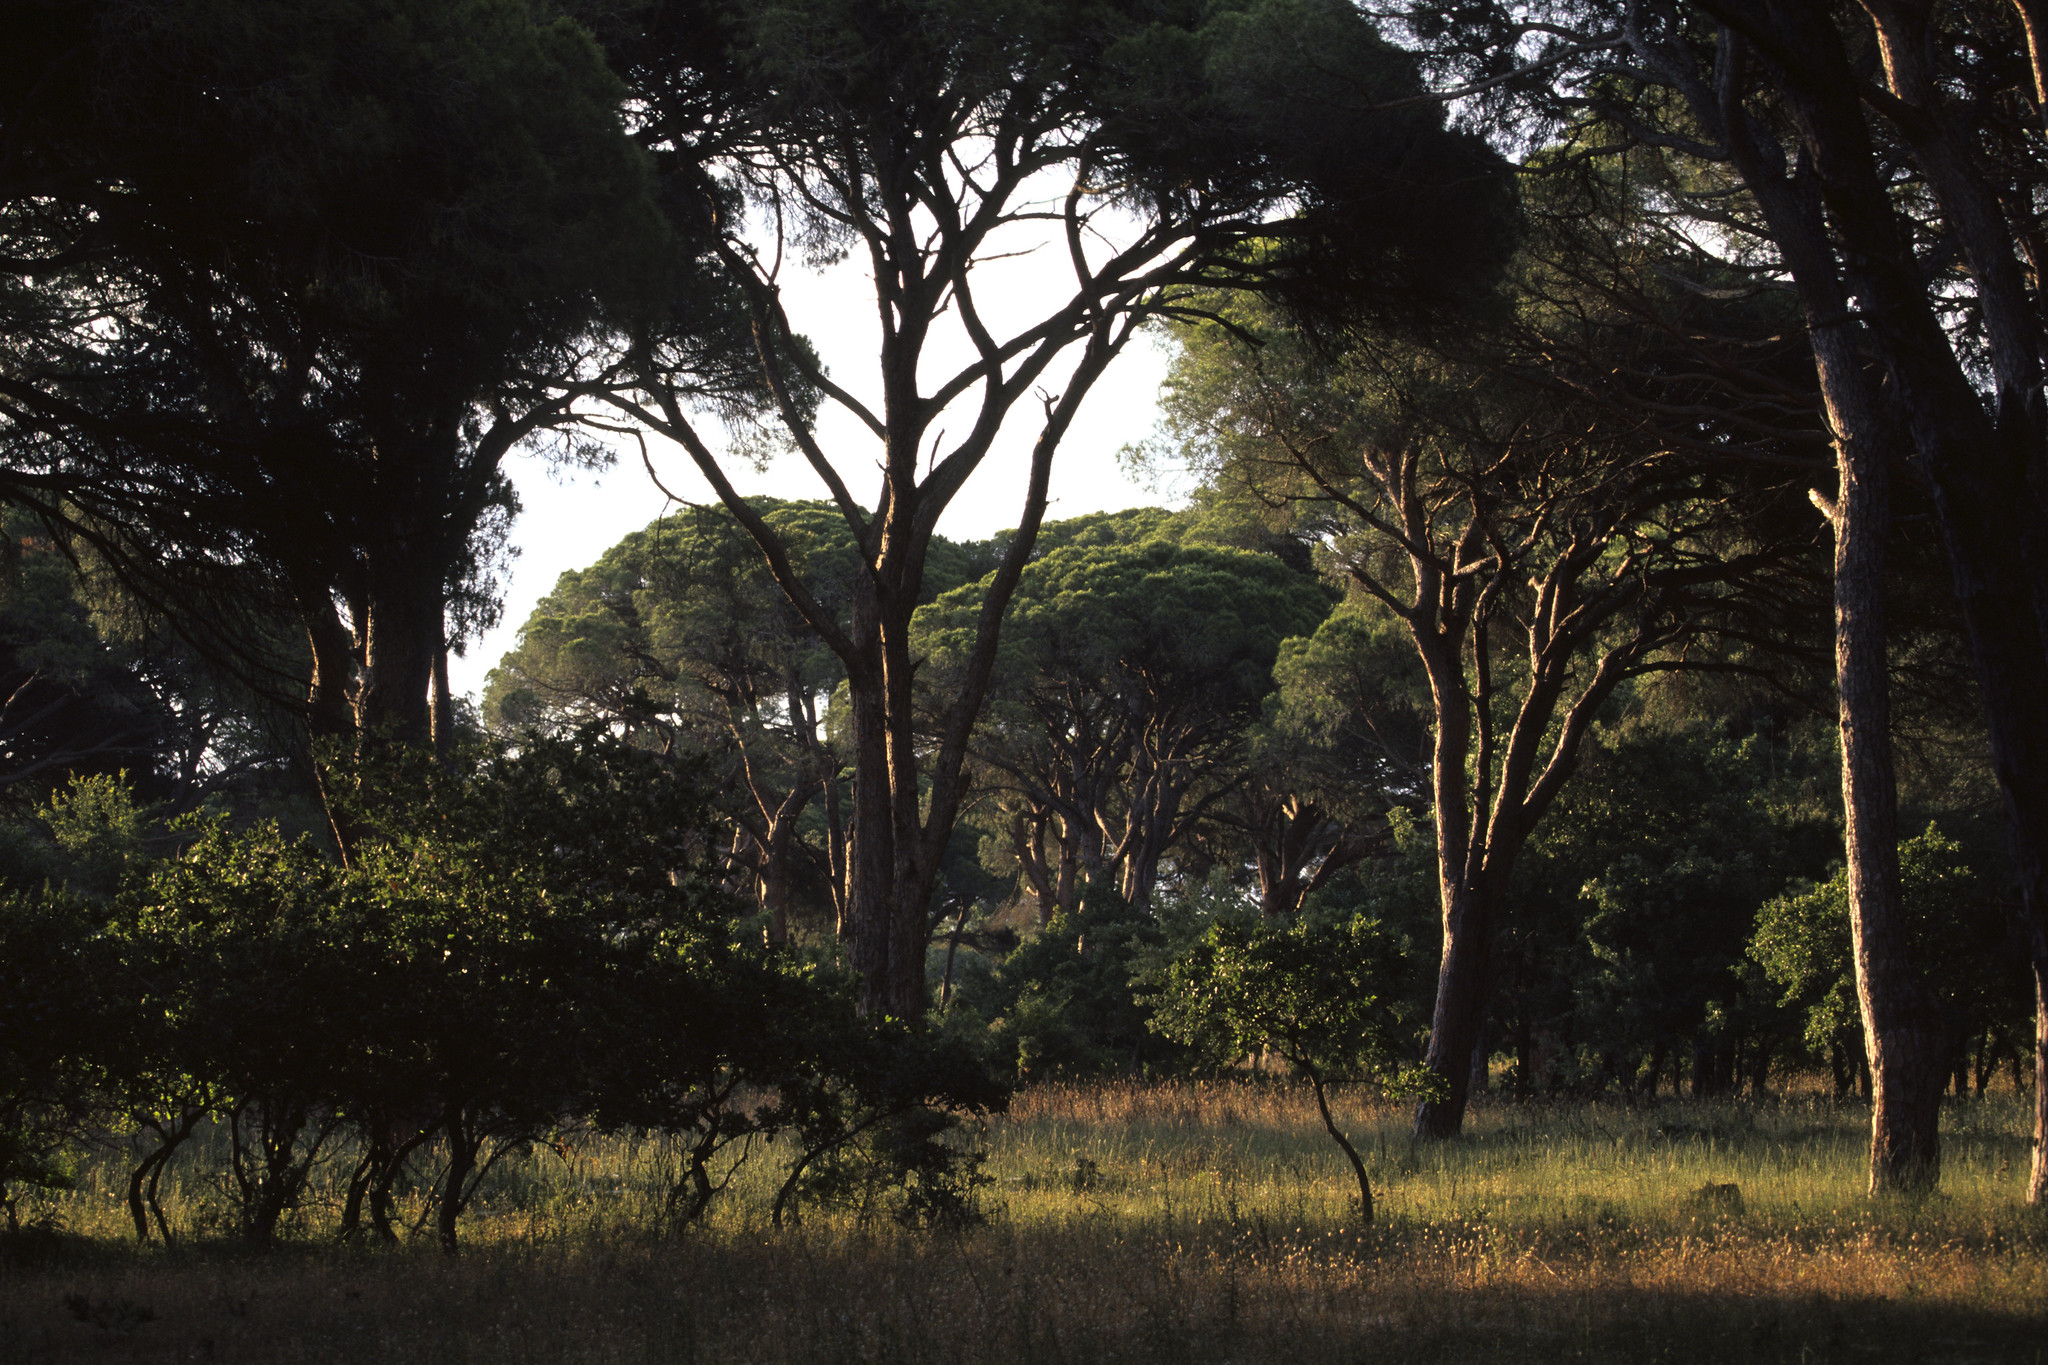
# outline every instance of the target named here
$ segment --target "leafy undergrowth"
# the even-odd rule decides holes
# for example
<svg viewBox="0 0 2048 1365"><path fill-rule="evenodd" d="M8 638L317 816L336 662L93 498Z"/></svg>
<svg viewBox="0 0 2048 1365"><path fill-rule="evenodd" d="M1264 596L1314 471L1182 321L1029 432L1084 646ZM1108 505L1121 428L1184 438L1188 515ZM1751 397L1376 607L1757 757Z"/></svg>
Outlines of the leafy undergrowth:
<svg viewBox="0 0 2048 1365"><path fill-rule="evenodd" d="M52 1230L13 1237L0 1272L0 1360L811 1362L1545 1360L2048 1361L2048 1220L2018 1205L2027 1148L2018 1096L1961 1104L1947 1116L1944 1189L1928 1199L1869 1201L1860 1194L1866 1110L1814 1102L1484 1108L1460 1142L1410 1149L1399 1112L1354 1101L1343 1108L1384 1194L1380 1221L1360 1228L1345 1195L1350 1178L1301 1093L1284 1086L1108 1086L1032 1089L981 1137L990 1152L981 1226L918 1232L820 1207L794 1228L770 1229L762 1203L771 1170L743 1172L717 1216L696 1229L662 1232L651 1215L660 1151L597 1141L508 1168L455 1259L416 1244L381 1250L331 1245L312 1206L293 1240L264 1256L197 1235L172 1250L132 1247L107 1209L116 1171L46 1210ZM195 1167L169 1207L191 1233L205 1228L207 1173Z"/></svg>

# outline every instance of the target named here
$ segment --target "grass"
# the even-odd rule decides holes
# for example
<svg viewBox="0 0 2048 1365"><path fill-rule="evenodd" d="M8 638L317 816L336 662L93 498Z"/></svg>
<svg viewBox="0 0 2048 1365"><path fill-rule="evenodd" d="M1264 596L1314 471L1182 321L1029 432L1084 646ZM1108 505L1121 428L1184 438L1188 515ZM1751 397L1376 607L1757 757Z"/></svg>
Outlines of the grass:
<svg viewBox="0 0 2048 1365"><path fill-rule="evenodd" d="M1029 1089L977 1139L989 1152L985 1226L921 1233L827 1209L778 1232L766 1222L772 1163L745 1169L711 1221L684 1233L659 1231L662 1144L594 1139L502 1169L468 1227L469 1252L447 1259L421 1243L384 1251L331 1245L331 1200L313 1202L285 1246L260 1256L213 1237L226 1208L200 1157L180 1168L166 1208L191 1240L170 1251L129 1242L117 1160L46 1209L58 1232L19 1240L0 1274L0 1360L921 1362L1521 1360L2048 1361L2048 1219L2019 1206L2029 1151L2021 1096L1957 1103L1946 1116L1943 1189L1927 1199L1870 1201L1861 1194L1868 1111L1816 1101L1481 1107L1461 1141L1416 1148L1406 1140L1405 1112L1350 1097L1342 1113L1373 1165L1380 1221L1357 1225L1350 1172L1317 1125L1308 1095L1287 1085L1111 1085Z"/></svg>

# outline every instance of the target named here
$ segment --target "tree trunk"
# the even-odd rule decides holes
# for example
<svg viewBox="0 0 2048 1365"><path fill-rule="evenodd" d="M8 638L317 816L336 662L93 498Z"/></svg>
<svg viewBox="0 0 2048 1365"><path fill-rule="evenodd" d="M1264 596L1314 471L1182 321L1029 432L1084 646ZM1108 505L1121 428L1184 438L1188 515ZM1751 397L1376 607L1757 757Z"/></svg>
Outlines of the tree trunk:
<svg viewBox="0 0 2048 1365"><path fill-rule="evenodd" d="M465 1187L474 1173L481 1140L470 1133L460 1108L451 1106L444 1117L443 1129L449 1150L449 1161L436 1213L437 1240L445 1254L458 1251L458 1221L466 1200Z"/></svg>
<svg viewBox="0 0 2048 1365"><path fill-rule="evenodd" d="M1454 1136L1460 1131L1470 1095L1472 1063L1485 1007L1485 971L1492 935L1492 908L1484 889L1460 884L1446 892L1443 947L1425 1066L1443 1082L1443 1094L1419 1102L1414 1123L1416 1136L1440 1139Z"/></svg>
<svg viewBox="0 0 2048 1365"><path fill-rule="evenodd" d="M345 865L351 861L359 833L327 764L337 755L323 751L332 748L353 750L355 725L351 694L354 683L354 659L349 637L337 616L330 592L322 591L306 606L304 614L312 663L307 700L308 735L313 745L313 769L316 786L335 846Z"/></svg>
<svg viewBox="0 0 2048 1365"><path fill-rule="evenodd" d="M952 990L955 962L971 903L963 898L960 903L954 927L949 937L940 989L939 1008L942 1013L949 1007Z"/></svg>
<svg viewBox="0 0 2048 1365"><path fill-rule="evenodd" d="M1518 1019L1513 1031L1513 1037L1516 1061L1515 1068L1514 1097L1518 1100L1527 1100L1533 1096L1535 1083L1533 1072L1534 1055L1532 1031L1526 1018Z"/></svg>
<svg viewBox="0 0 2048 1365"><path fill-rule="evenodd" d="M445 767L452 759L454 740L454 711L449 675L449 649L444 637L434 649L432 659L430 727L433 751L436 761Z"/></svg>
<svg viewBox="0 0 2048 1365"><path fill-rule="evenodd" d="M897 1003L896 983L891 968L891 942L896 896L896 830L889 778L886 721L878 687L850 686L851 737L855 753L853 785L853 826L849 833L847 853L847 943L849 962L860 981L860 1005L863 1013L882 1012L905 1017Z"/></svg>
<svg viewBox="0 0 2048 1365"><path fill-rule="evenodd" d="M2037 918L2034 925L2033 966L2036 997L2036 1026L2034 1060L2034 1141L2027 1202L2037 1207L2048 1204L2048 937Z"/></svg>
<svg viewBox="0 0 2048 1365"><path fill-rule="evenodd" d="M1035 902L1035 918L1041 928L1049 924L1057 908L1057 899L1052 883L1053 873L1045 857L1046 819L1021 809L1012 813L1010 823L1012 850Z"/></svg>
<svg viewBox="0 0 2048 1365"><path fill-rule="evenodd" d="M855 821L849 852L850 957L860 981L860 1010L920 1024L925 1016L927 991L925 961L930 932L927 912L937 871L923 857L927 828L919 770L919 733L913 710L908 602L914 602L917 588L888 589L870 581L856 591L855 630L876 642L869 655L880 659L875 667L848 671L855 759L854 790ZM951 830L950 813L934 812L932 818Z"/></svg>
<svg viewBox="0 0 2048 1365"><path fill-rule="evenodd" d="M787 898L790 862L795 822L791 819L778 819L772 828L765 851L761 891L761 906L768 916L767 939L777 945L788 943Z"/></svg>
<svg viewBox="0 0 2048 1365"><path fill-rule="evenodd" d="M1340 1147L1353 1170L1358 1184L1360 1196L1360 1221L1369 1225L1375 1220L1375 1207L1367 1169L1351 1141L1335 1123L1326 1095L1324 1082L1318 1069L1303 1059L1294 1062L1310 1080L1321 1120L1327 1132Z"/></svg>
<svg viewBox="0 0 2048 1365"><path fill-rule="evenodd" d="M1791 93L1812 112L1801 136L1813 146L1848 260L1863 273L1857 287L1904 411L1922 471L1930 484L1974 655L2030 933L2048 921L2048 505L2039 316L2013 253L2012 230L1968 148L1975 131L1928 68L1925 7L1869 5L1883 45L1887 77L1906 112L1892 123L1922 169L1971 276L1982 312L1995 397L1991 413L1950 345L1868 142L1862 89L1824 12L1789 10L1776 21L1806 24L1795 49L1808 58ZM2039 5L2022 5L2036 79L2041 76ZM2048 1141L2037 1140L2032 1187L2036 1199L2048 1197ZM2048 1041L2048 1018L2037 1018L2036 1037ZM2037 1071L2048 1065L2037 1044Z"/></svg>
<svg viewBox="0 0 2048 1365"><path fill-rule="evenodd" d="M1870 1190L1925 1188L1939 1178L1938 1115L1947 1040L1937 1006L1911 956L1898 883L1896 795L1890 748L1883 602L1884 543L1890 528L1890 464L1901 449L1900 411L1919 425L1911 392L1920 378L1885 327L1898 313L1897 253L1904 248L1883 189L1876 180L1855 85L1825 11L1772 7L1769 22L1803 67L1783 92L1805 156L1789 175L1777 144L1764 140L1743 101L1748 87L1748 40L1724 28L1717 70L1718 106L1702 103L1701 112L1720 121L1729 153L1764 213L1800 297L1836 449L1840 488L1837 503L1819 497L1835 535L1836 654L1847 862L1859 1005L1874 1097ZM1891 387L1880 391L1863 346L1873 340L1885 354ZM1839 258L1830 228L1851 248ZM1916 267L1913 291L1925 309Z"/></svg>
<svg viewBox="0 0 2048 1365"><path fill-rule="evenodd" d="M1834 570L1837 669L1846 862L1858 997L1874 1088L1870 1191L1929 1189L1939 1176L1939 1115L1949 1041L1940 1010L1914 959L1900 892L1896 790L1891 754L1884 599L1885 542L1890 530L1888 442L1845 434L1837 443L1841 490L1831 515L1836 543Z"/></svg>
<svg viewBox="0 0 2048 1365"><path fill-rule="evenodd" d="M2045 533L2037 524L2043 507L2024 468L1986 471L1983 459L1971 461L1958 456L1935 468L1935 500L1955 585L1972 648L1988 728L1993 768L1999 782L2009 843L2021 888L2021 932L2030 945L2037 988L2035 1067L2037 1078L2048 1074L2048 995L2039 993L2048 945L2048 619L2048 594L2033 560L2048 558L2048 548L2036 544ZM2037 1206L2048 1202L2048 1106L2037 1082L2035 1139L2028 1200Z"/></svg>
<svg viewBox="0 0 2048 1365"><path fill-rule="evenodd" d="M369 599L364 651L356 697L357 732L363 741L374 746L393 744L425 747L433 742L432 707L434 662L443 634L439 571L424 585L412 577L424 567L408 564L382 566L372 574L378 580Z"/></svg>

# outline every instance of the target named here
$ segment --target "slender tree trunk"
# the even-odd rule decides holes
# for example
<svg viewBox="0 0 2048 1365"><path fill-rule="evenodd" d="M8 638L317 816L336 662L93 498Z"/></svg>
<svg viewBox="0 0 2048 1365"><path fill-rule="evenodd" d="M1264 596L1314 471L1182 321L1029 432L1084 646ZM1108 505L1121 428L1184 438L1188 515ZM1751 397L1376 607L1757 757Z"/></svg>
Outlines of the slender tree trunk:
<svg viewBox="0 0 2048 1365"><path fill-rule="evenodd" d="M1933 391L1918 394L1927 337L1916 336L1906 356L1886 328L1897 323L1903 302L1892 258L1904 249L1883 188L1877 183L1853 80L1825 10L1772 6L1767 21L1804 69L1785 85L1786 102L1806 157L1789 171L1775 143L1761 137L1744 103L1749 69L1747 39L1724 28L1718 60L1718 106L1702 104L1702 112L1721 121L1731 156L1765 214L1800 296L1822 393L1835 438L1840 491L1836 504L1819 497L1835 535L1836 654L1847 860L1859 1005L1873 1096L1870 1190L1926 1188L1939 1178L1938 1116L1947 1038L1936 1001L1918 971L1906 930L1898 882L1896 797L1890 749L1883 602L1884 542L1890 531L1890 463L1902 449L1899 411L1917 426ZM1875 341L1887 363L1890 388L1880 392L1864 344ZM1852 248L1839 260L1830 228ZM1730 22L1761 22L1762 12L1745 11ZM1916 268L1913 294L1925 308Z"/></svg>
<svg viewBox="0 0 2048 1365"><path fill-rule="evenodd" d="M836 768L828 772L825 781L825 798L827 829L827 868L835 915L835 932L842 941L851 938L848 832L843 818L840 777Z"/></svg>
<svg viewBox="0 0 2048 1365"><path fill-rule="evenodd" d="M2034 1139L2027 1202L2038 1207L2048 1204L2048 935L2037 917L2033 925L2033 968L2036 1004L2036 1020L2034 1062Z"/></svg>
<svg viewBox="0 0 2048 1365"><path fill-rule="evenodd" d="M891 1008L890 947L896 872L894 815L889 782L886 720L877 687L854 687L850 689L851 737L855 753L853 785L853 823L847 847L847 945L850 964L861 982L862 1012L896 1012Z"/></svg>
<svg viewBox="0 0 2048 1365"><path fill-rule="evenodd" d="M788 885L796 819L794 813L780 812L770 830L765 850L760 904L769 917L767 936L771 944L785 944L789 937L787 914Z"/></svg>
<svg viewBox="0 0 2048 1365"><path fill-rule="evenodd" d="M432 662L430 725L433 751L437 762L445 766L452 759L454 740L454 711L449 675L449 651L445 636L433 651Z"/></svg>
<svg viewBox="0 0 2048 1365"><path fill-rule="evenodd" d="M479 1141L471 1135L459 1108L451 1107L445 1115L443 1129L449 1149L449 1162L436 1214L437 1240L444 1253L455 1253L458 1249L458 1221L465 1202L465 1187L475 1170Z"/></svg>
<svg viewBox="0 0 2048 1365"><path fill-rule="evenodd" d="M1360 1192L1360 1218L1362 1223L1371 1224L1375 1218L1375 1206L1367 1170L1360 1156L1346 1135L1336 1125L1326 1097L1324 1084L1318 1071L1312 1067L1304 1067L1311 1083L1321 1119L1326 1131L1341 1148L1353 1170Z"/></svg>
<svg viewBox="0 0 2048 1365"><path fill-rule="evenodd" d="M1885 542L1890 532L1889 453L1881 442L1844 439L1837 444L1842 489L1831 518L1835 535L1836 655L1847 871L1858 997L1874 1088L1870 1181L1871 1192L1931 1188L1939 1176L1938 1122L1948 1040L1937 1003L1919 974L1908 933L1899 883L1896 789L1891 757L1884 602Z"/></svg>
<svg viewBox="0 0 2048 1365"><path fill-rule="evenodd" d="M133 1224L139 1241L148 1241L152 1215L165 1246L172 1245L172 1235L157 1199L157 1192L162 1173L181 1145L190 1137L206 1111L198 1108L187 1108L177 1118L164 1123L152 1122L145 1125L157 1133L158 1145L132 1170L128 1187L128 1204Z"/></svg>
<svg viewBox="0 0 2048 1365"><path fill-rule="evenodd" d="M940 988L939 1008L942 1013L949 1007L952 990L955 962L971 903L962 898L954 926L949 938Z"/></svg>
<svg viewBox="0 0 2048 1365"><path fill-rule="evenodd" d="M355 822L347 812L343 793L335 788L336 779L326 760L339 756L322 751L331 748L354 749L355 723L351 694L354 682L354 659L349 636L337 616L329 593L322 590L304 611L313 668L309 682L307 704L308 733L314 747L312 771L336 851L346 863L351 861L358 836Z"/></svg>
<svg viewBox="0 0 2048 1365"><path fill-rule="evenodd" d="M1533 1062L1534 1058L1532 1031L1526 1018L1518 1019L1513 1031L1513 1037L1516 1059L1515 1070L1514 1095L1517 1100L1525 1100L1531 1098L1534 1092Z"/></svg>

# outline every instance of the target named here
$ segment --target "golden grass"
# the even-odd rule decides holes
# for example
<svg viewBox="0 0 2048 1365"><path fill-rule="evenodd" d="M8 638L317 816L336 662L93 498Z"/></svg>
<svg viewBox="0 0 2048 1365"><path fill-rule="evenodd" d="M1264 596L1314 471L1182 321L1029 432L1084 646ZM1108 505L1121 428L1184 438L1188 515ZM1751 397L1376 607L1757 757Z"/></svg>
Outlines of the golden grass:
<svg viewBox="0 0 2048 1365"><path fill-rule="evenodd" d="M2048 1221L2018 1205L2026 1168L2025 1107L2018 1096L1959 1104L1948 1114L1943 1191L1925 1200L1870 1202L1861 1195L1867 1111L1817 1101L1481 1108L1465 1140L1414 1149L1401 1110L1349 1097L1342 1112L1376 1169L1381 1221L1358 1227L1349 1174L1300 1091L1279 1084L1036 1087L980 1138L990 1153L986 1227L923 1234L825 1211L777 1233L765 1221L771 1167L747 1170L707 1226L666 1236L656 1226L661 1144L593 1140L496 1176L459 1259L415 1245L379 1252L329 1246L330 1206L310 1208L296 1239L266 1257L207 1241L167 1251L128 1246L115 1168L54 1207L63 1236L0 1269L0 1360L899 1362L1529 1360L2048 1360ZM220 1197L194 1162L169 1204L187 1231L219 1223ZM1696 1194L1708 1184L1738 1186L1742 1207Z"/></svg>

